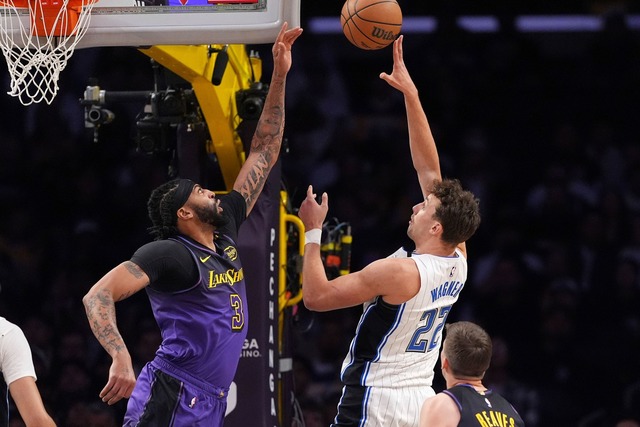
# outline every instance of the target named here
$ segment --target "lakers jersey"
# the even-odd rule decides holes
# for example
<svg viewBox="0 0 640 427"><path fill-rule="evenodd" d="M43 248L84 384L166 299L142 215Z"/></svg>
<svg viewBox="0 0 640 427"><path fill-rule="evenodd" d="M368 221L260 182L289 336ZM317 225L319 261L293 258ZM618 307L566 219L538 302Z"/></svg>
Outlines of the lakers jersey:
<svg viewBox="0 0 640 427"><path fill-rule="evenodd" d="M475 388L467 384L460 384L442 392L453 398L460 411L461 417L458 427L479 427L492 426L515 427L524 427L524 423L517 411L512 406L508 401L498 394L489 390L482 392L475 391Z"/></svg>
<svg viewBox="0 0 640 427"><path fill-rule="evenodd" d="M162 343L156 354L157 357L207 384L223 387L229 387L236 372L240 354L247 332L248 315L244 273L237 251L235 242L227 235L218 235L214 241L215 251L183 236L178 236L174 239L183 244L189 251L198 267L200 275L199 281L192 287L178 292L159 292L150 287L146 288L154 315L162 333Z"/></svg>

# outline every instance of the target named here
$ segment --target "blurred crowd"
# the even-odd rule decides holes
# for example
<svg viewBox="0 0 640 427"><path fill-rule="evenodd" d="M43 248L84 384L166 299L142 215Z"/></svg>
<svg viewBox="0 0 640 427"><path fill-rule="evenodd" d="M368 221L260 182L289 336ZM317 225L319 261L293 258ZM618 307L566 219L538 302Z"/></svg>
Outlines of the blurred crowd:
<svg viewBox="0 0 640 427"><path fill-rule="evenodd" d="M458 178L480 198L484 222L468 244L470 277L448 320L472 320L484 325L494 338L495 355L485 383L503 393L519 409L528 426L612 426L625 417L640 425L640 366L635 355L640 348L640 138L635 125L640 106L640 35L625 30L621 16L611 15L602 33L577 36L564 34L530 36L510 31L506 20L500 34L468 34L451 25L429 36L405 34L405 61L417 84L438 145L445 176ZM353 267L357 269L407 243L406 229L412 206L421 199L411 164L402 96L377 78L379 72L391 70L390 54L367 57L351 51L336 58L334 47L328 44L317 50L299 49L313 57L302 61L308 68L287 122L296 159L289 163L288 179L295 183L308 181L330 196L330 214L353 225ZM301 395L319 425L329 425L341 390L337 376L351 336L360 308L316 316L301 329L298 365Z"/></svg>
<svg viewBox="0 0 640 427"><path fill-rule="evenodd" d="M530 427L613 427L625 416L640 425L640 237L640 134L636 128L640 110L640 33L626 30L621 16L612 15L604 31L586 34L519 34L505 21L499 33L469 34L444 20L436 33L404 35L405 61L417 84L439 148L444 176L457 177L482 200L483 223L468 245L470 278L449 319L478 321L494 336L494 359L485 383L512 401ZM0 315L22 326L32 347L40 391L48 409L61 426L116 426L122 414L123 403L110 407L100 402L97 395L105 383L110 361L89 330L80 298L103 274L149 240L145 204L150 190L167 179L167 158L136 153L131 129L140 105L115 106L116 121L102 127L97 142L84 130L83 111L78 101L90 76L110 90L143 90L152 88L150 60L135 49L106 48L76 52L62 75L60 93L52 105L19 106L9 95L0 97L0 201ZM329 193L330 216L351 223L353 234L352 267L353 271L407 243L406 229L413 205L422 197L411 164L403 98L377 76L392 69L391 50L359 51L339 35L321 36L306 31L294 51L294 64L287 87L286 152L282 155L283 183L297 206L308 184ZM295 392L308 427L327 426L339 401L339 369L361 308L312 315L300 305L295 326ZM151 359L160 339L143 292L118 304L118 321L138 368ZM436 371L436 391L445 386ZM8 76L3 68L2 87L8 88Z"/></svg>

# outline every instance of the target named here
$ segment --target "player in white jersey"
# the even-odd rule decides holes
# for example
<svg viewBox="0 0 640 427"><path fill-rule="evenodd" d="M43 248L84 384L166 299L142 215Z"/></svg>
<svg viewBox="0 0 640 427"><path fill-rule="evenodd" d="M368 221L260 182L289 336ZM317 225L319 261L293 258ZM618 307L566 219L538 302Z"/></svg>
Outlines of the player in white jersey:
<svg viewBox="0 0 640 427"><path fill-rule="evenodd" d="M0 426L9 426L9 402L7 393L8 389L26 426L55 427L54 421L46 411L36 383L36 375L30 347L24 334L20 327L10 322L4 318L0 316L0 382L5 383L0 386L3 395L0 401Z"/></svg>
<svg viewBox="0 0 640 427"><path fill-rule="evenodd" d="M415 244L415 252L408 254L399 251L387 258L375 261L358 271L328 281L320 253L321 230L328 211L328 195L324 192L319 205L311 185L298 213L307 231L303 267L303 295L305 306L313 311L326 311L363 304L363 312L343 365L341 376L344 387L333 426L383 427L418 427L421 406L424 399L435 394L431 387L441 341L442 329L451 307L457 300L467 278L466 248L465 241L474 234L480 222L479 202L471 192L463 190L458 180L442 179L437 149L417 89L405 67L401 35L394 43L394 66L391 74L381 73L379 77L404 94L413 164L425 199L413 207L407 233Z"/></svg>

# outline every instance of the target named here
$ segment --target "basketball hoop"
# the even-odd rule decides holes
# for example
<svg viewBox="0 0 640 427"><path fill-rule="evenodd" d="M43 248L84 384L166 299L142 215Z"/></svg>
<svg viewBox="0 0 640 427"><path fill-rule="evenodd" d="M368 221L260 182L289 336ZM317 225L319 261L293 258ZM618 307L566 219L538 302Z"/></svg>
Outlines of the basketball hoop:
<svg viewBox="0 0 640 427"><path fill-rule="evenodd" d="M76 46L88 29L93 6L99 0L0 0L0 20L0 47L7 62L9 74L11 78L9 95L17 97L24 106L45 101L50 105L58 92L58 83L60 72L64 69Z"/></svg>

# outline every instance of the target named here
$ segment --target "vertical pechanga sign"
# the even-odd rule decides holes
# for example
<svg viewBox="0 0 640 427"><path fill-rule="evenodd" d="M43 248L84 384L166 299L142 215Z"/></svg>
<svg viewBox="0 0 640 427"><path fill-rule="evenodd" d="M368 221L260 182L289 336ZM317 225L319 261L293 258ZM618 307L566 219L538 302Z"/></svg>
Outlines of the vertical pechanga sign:
<svg viewBox="0 0 640 427"><path fill-rule="evenodd" d="M249 319L249 330L242 352L235 379L229 394L225 427L279 427L278 370L279 363L278 342L278 294L279 250L280 166L279 161L270 173L264 189L253 210L240 229L238 246L246 278Z"/></svg>

